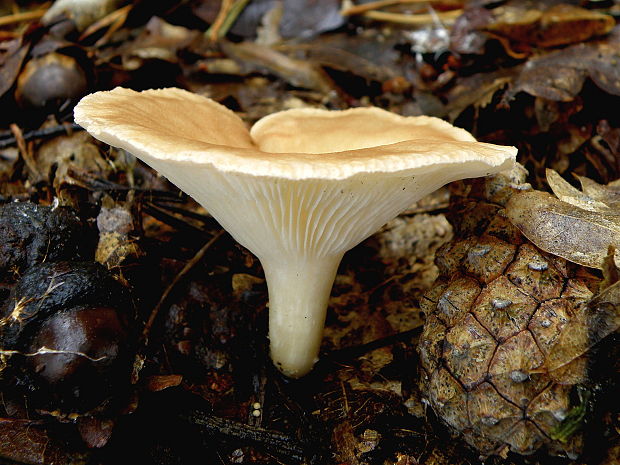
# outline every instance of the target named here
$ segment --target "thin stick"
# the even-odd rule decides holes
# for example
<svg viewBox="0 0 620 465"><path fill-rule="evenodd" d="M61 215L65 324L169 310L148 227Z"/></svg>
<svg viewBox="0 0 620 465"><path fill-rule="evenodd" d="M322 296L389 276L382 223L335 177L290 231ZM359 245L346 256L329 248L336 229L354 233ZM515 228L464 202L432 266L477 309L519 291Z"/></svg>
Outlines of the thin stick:
<svg viewBox="0 0 620 465"><path fill-rule="evenodd" d="M438 19L444 22L449 22L453 21L463 13L463 9L458 9L445 12L438 12L430 14L405 14L375 11L369 11L364 13L364 17L375 20L401 24L416 25L430 24Z"/></svg>
<svg viewBox="0 0 620 465"><path fill-rule="evenodd" d="M341 10L340 14L343 16L348 16L362 14L366 12L372 10L376 10L388 6L400 4L414 4L418 3L421 4L425 4L432 3L432 0L379 0L371 2L357 5Z"/></svg>
<svg viewBox="0 0 620 465"><path fill-rule="evenodd" d="M191 270L204 256L211 246L224 234L225 230L221 230L213 236L194 256L175 277L174 279L164 291L155 307L153 309L146 323L142 333L144 346L148 345L148 340L151 329L160 310L173 290L178 284Z"/></svg>
<svg viewBox="0 0 620 465"><path fill-rule="evenodd" d="M40 19L45 13L48 9L41 9L27 12L17 13L1 17L0 18L0 27L18 23L23 22L31 21Z"/></svg>
<svg viewBox="0 0 620 465"><path fill-rule="evenodd" d="M103 28L103 27L110 26L109 30L104 34L102 38L111 36L114 32L120 28L127 18L127 17L134 5L130 4L113 11L89 26L81 35L79 38L80 41ZM101 42L101 38L96 42Z"/></svg>
<svg viewBox="0 0 620 465"><path fill-rule="evenodd" d="M51 137L63 134L69 134L75 131L80 131L84 129L76 124L65 124L57 126L48 127L23 133L22 136L24 141L28 141L36 139ZM0 149L12 146L17 143L17 139L13 130L6 133L4 132L0 133Z"/></svg>
<svg viewBox="0 0 620 465"><path fill-rule="evenodd" d="M21 130L17 125L13 123L9 126L16 140L19 152L26 165L28 169L34 177L37 180L41 179L41 175L39 171L29 146L26 143Z"/></svg>
<svg viewBox="0 0 620 465"><path fill-rule="evenodd" d="M241 441L247 441L248 443L264 449L281 457L284 456L291 460L298 462L304 461L306 457L306 451L303 444L298 441L293 437L281 432L248 425L212 415L206 412L198 411L195 410L182 416L185 420L197 426L205 433L212 435L219 435L236 442Z"/></svg>
<svg viewBox="0 0 620 465"><path fill-rule="evenodd" d="M318 364L324 365L331 363L338 363L351 360L367 353L371 351L397 343L397 342L406 341L421 334L423 326L421 325L415 328L366 343L361 345L343 348L328 353L319 360Z"/></svg>
<svg viewBox="0 0 620 465"><path fill-rule="evenodd" d="M249 0L222 0L221 7L215 20L206 32L206 36L213 42L226 35L226 34L244 8L249 2Z"/></svg>
<svg viewBox="0 0 620 465"><path fill-rule="evenodd" d="M231 9L234 0L222 0L218 14L214 21L207 31L207 37L212 41L216 41L219 36L219 32L225 20Z"/></svg>

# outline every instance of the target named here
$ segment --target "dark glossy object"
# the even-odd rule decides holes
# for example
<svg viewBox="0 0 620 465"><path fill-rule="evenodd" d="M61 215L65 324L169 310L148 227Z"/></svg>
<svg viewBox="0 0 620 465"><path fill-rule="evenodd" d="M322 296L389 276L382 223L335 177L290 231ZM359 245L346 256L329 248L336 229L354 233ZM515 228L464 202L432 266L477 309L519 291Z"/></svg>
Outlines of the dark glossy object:
<svg viewBox="0 0 620 465"><path fill-rule="evenodd" d="M133 351L131 329L133 318L133 311L125 289L103 266L89 262L58 262L37 265L29 269L13 289L2 313L2 344L4 349L16 351L27 356L17 354L10 357L9 363L18 385L28 388L32 405L45 410L59 410L65 413L83 413L98 407L128 386Z"/></svg>

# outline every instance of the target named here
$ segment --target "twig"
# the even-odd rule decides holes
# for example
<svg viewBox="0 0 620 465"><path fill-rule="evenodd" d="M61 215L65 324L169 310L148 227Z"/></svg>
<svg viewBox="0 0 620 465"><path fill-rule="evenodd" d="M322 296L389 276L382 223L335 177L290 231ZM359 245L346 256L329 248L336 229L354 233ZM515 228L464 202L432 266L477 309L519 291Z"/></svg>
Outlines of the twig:
<svg viewBox="0 0 620 465"><path fill-rule="evenodd" d="M151 202L143 204L143 211L154 218L179 230L188 230L192 233L198 234L204 237L205 230L192 224L189 222L174 216L166 211L167 207L163 207ZM216 220L212 218L211 226L216 226L217 224Z"/></svg>
<svg viewBox="0 0 620 465"><path fill-rule="evenodd" d="M87 37L105 27L110 26L108 30L101 38L97 40L96 46L102 45L106 40L124 24L133 6L134 5L130 4L113 11L99 20L89 26L81 35L78 40L81 41Z"/></svg>
<svg viewBox="0 0 620 465"><path fill-rule="evenodd" d="M25 164L32 175L36 180L40 180L41 176L33 156L30 149L27 145L25 139L21 130L16 124L11 124L10 127L18 146L19 152Z"/></svg>
<svg viewBox="0 0 620 465"><path fill-rule="evenodd" d="M167 202L183 201L178 192L165 191L118 184L103 178L97 178L90 172L82 170L78 170L74 167L68 168L68 176L79 186L94 192L104 191L105 192L135 192L139 193L143 196L149 196L149 200L158 199L163 199Z"/></svg>
<svg viewBox="0 0 620 465"><path fill-rule="evenodd" d="M413 4L417 3L422 4L427 4L432 3L432 0L379 0L371 2L352 6L348 8L341 10L340 14L343 16L348 16L362 14L368 11L382 8L388 6L402 4Z"/></svg>
<svg viewBox="0 0 620 465"><path fill-rule="evenodd" d="M160 209L166 210L173 213L177 213L189 218L197 220L208 225L215 224L216 220L212 216L208 214L203 214L197 213L187 209L171 205L152 202L153 206L157 207Z"/></svg>
<svg viewBox="0 0 620 465"><path fill-rule="evenodd" d="M418 335L422 332L422 325L413 329L389 336L364 344L333 351L327 354L319 360L318 364L336 363L353 359L365 354L371 351L406 340Z"/></svg>
<svg viewBox="0 0 620 465"><path fill-rule="evenodd" d="M305 460L306 456L306 452L302 444L292 437L280 432L252 426L207 414L207 413L199 411L194 411L183 417L192 424L200 426L202 431L211 435L218 434L233 439L246 441L251 444L259 447L271 453L301 462Z"/></svg>
<svg viewBox="0 0 620 465"><path fill-rule="evenodd" d="M36 139L51 137L62 134L69 134L73 131L80 131L84 128L74 123L73 124L61 125L39 129L26 132L22 134L23 140L28 141ZM0 133L0 149L15 145L18 141L13 131L4 133Z"/></svg>
<svg viewBox="0 0 620 465"><path fill-rule="evenodd" d="M204 256L211 246L224 234L225 230L220 230L205 244L183 268L175 277L174 279L164 291L161 296L158 302L153 309L144 327L142 335L144 347L148 345L148 341L151 329L161 308L167 300L171 293L178 284Z"/></svg>
<svg viewBox="0 0 620 465"><path fill-rule="evenodd" d="M249 2L249 0L223 0L220 9L216 18L205 34L209 40L214 42L219 39L225 36L228 31L232 26L241 12Z"/></svg>
<svg viewBox="0 0 620 465"><path fill-rule="evenodd" d="M458 9L445 12L435 12L431 14L406 14L386 12L376 11L369 11L364 13L364 17L375 20L396 23L400 24L417 25L429 24L433 23L437 20L444 22L449 22L453 21L463 13L463 9Z"/></svg>
<svg viewBox="0 0 620 465"><path fill-rule="evenodd" d="M48 9L41 9L27 12L17 13L0 17L0 27L22 22L37 20L41 18L45 13Z"/></svg>

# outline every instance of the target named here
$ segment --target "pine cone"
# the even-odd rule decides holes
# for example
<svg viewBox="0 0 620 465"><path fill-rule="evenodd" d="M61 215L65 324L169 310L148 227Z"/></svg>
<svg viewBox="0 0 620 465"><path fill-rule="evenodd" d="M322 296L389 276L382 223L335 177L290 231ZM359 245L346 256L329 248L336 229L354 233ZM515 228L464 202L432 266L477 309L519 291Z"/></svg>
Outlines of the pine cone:
<svg viewBox="0 0 620 465"><path fill-rule="evenodd" d="M524 169L519 166L512 171L489 178L464 181L454 185L449 218L455 229L455 239L438 250L436 260L441 276L422 300L422 308L427 317L418 348L422 367L420 381L422 394L439 417L483 455L504 454L509 450L521 454L531 454L545 444L551 451L575 455L580 449L580 438L567 424L566 418L573 409L583 407L575 394L578 385L586 379L587 355L575 358L561 368L551 371L546 368L546 358L560 341L562 332L574 313L591 299L598 282L584 268L542 251L528 241L504 215L504 205L516 190L527 188Z"/></svg>

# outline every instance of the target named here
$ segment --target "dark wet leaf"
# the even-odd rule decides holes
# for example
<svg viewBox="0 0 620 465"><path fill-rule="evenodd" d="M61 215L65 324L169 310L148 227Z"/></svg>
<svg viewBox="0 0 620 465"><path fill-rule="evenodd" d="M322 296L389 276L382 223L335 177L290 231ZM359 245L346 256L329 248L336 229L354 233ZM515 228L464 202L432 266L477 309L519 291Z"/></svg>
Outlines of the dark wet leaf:
<svg viewBox="0 0 620 465"><path fill-rule="evenodd" d="M89 416L84 416L79 419L78 424L78 429L85 443L92 448L100 448L106 445L112 434L115 422L112 420Z"/></svg>

